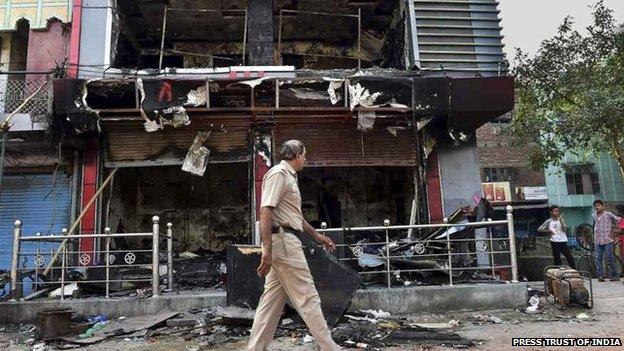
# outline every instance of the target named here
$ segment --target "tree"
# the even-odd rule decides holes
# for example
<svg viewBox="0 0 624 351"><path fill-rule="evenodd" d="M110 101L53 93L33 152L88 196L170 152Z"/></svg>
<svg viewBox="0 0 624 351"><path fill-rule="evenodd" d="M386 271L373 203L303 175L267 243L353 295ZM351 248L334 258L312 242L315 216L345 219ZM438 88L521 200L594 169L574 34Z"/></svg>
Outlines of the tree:
<svg viewBox="0 0 624 351"><path fill-rule="evenodd" d="M537 54L532 58L518 48L514 65L517 100L515 114L509 130L516 141L522 143L533 143L538 146L530 157L531 166L542 168L551 165L560 165L567 151L577 155L609 153L617 162L624 178L624 25L616 23L612 11L600 0L594 7L592 24L583 33L573 29L573 20L569 17L564 20L554 37L543 41Z"/></svg>

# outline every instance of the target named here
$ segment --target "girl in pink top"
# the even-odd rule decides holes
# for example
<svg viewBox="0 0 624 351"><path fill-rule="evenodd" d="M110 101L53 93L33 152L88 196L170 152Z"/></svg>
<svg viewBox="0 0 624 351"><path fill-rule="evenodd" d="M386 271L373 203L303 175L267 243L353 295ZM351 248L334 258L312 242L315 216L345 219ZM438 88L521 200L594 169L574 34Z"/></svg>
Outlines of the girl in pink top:
<svg viewBox="0 0 624 351"><path fill-rule="evenodd" d="M623 260L624 258L624 205L617 205L616 208L618 215L618 216L622 218L617 222L617 228L619 232L619 241L618 239L620 250L620 256Z"/></svg>

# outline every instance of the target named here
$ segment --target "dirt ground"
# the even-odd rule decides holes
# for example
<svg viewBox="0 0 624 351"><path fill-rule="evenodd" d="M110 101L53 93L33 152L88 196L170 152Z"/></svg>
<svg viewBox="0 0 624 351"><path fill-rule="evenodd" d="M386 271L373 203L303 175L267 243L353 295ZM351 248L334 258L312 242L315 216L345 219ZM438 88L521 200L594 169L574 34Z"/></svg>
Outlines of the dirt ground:
<svg viewBox="0 0 624 351"><path fill-rule="evenodd" d="M608 282L600 283L594 280L595 307L590 310L577 308L571 309L560 309L542 300L543 312L538 314L527 314L521 311L503 310L454 313L431 315L414 315L406 316L412 323L435 323L439 326L450 321L448 329L442 330L455 332L476 342L471 350L582 350L624 350L624 347L558 347L512 347L511 341L513 337L615 337L624 338L624 285L620 282ZM207 346L198 339L185 335L167 335L163 336L129 339L110 339L104 342L80 348L80 350L126 350L130 351L149 350L166 351L225 350L240 350L245 348L246 337L216 346ZM23 344L24 340L20 340L20 333L4 325L0 330L0 348L8 350L33 350L33 346ZM318 350L314 343L303 344L300 336L295 338L285 337L277 339L272 350L280 351L291 350L305 351ZM413 344L381 348L385 350L453 350L453 347ZM56 349L47 344L45 350ZM578 316L583 312L588 316Z"/></svg>

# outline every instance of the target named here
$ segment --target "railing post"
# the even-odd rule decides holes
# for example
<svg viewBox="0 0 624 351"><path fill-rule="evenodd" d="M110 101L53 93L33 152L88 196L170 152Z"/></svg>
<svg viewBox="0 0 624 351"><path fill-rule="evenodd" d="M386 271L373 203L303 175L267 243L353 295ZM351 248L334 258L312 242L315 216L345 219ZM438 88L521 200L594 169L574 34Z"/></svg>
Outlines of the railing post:
<svg viewBox="0 0 624 351"><path fill-rule="evenodd" d="M387 280L387 287L391 289L391 282L390 263L390 254L389 243L390 245L389 238L389 230L387 229L385 230L386 246L386 252ZM384 226L389 228L390 222L389 218L384 220Z"/></svg>
<svg viewBox="0 0 624 351"><path fill-rule="evenodd" d="M254 240L253 245L257 245L257 246L261 245L261 240L260 225L260 221L256 221L254 227Z"/></svg>
<svg viewBox="0 0 624 351"><path fill-rule="evenodd" d="M488 227L488 231L490 246L490 261L492 277L495 277L495 261L494 248L492 235L491 224ZM488 218L487 220L488 222L492 222L492 218Z"/></svg>
<svg viewBox="0 0 624 351"><path fill-rule="evenodd" d="M508 234L511 266L512 282L518 282L518 272L516 252L516 247L514 226L513 213L512 215L513 209L509 204L506 208L507 214Z"/></svg>
<svg viewBox="0 0 624 351"><path fill-rule="evenodd" d="M450 241L450 227L446 227L446 233L447 253L448 259L449 279L449 285L452 286L453 284L453 278L452 273L453 275L452 262L451 246ZM445 217L443 220L444 224L448 224L448 218Z"/></svg>
<svg viewBox="0 0 624 351"><path fill-rule="evenodd" d="M167 263L168 283L168 287L169 291L173 291L173 248L172 227L172 223L168 222L167 225Z"/></svg>
<svg viewBox="0 0 624 351"><path fill-rule="evenodd" d="M17 288L18 286L18 270L20 247L20 240L22 223L19 219L14 222L13 241L13 246L11 266L11 299L16 299L19 297Z"/></svg>
<svg viewBox="0 0 624 351"><path fill-rule="evenodd" d="M66 261L67 259L67 251L66 244L67 243L63 242L61 244L62 248L61 271L61 295L59 299L64 300L65 275L65 271L67 263ZM64 227L62 230L62 236L66 236L68 234L68 230ZM52 254L51 252L51 256L52 258Z"/></svg>
<svg viewBox="0 0 624 351"><path fill-rule="evenodd" d="M159 293L158 289L159 287L159 225L159 217L154 215L152 219L153 223L153 233L152 264L152 296L157 297Z"/></svg>
<svg viewBox="0 0 624 351"><path fill-rule="evenodd" d="M111 237L110 239L111 229L108 227L105 228L105 233L107 236L105 239L105 276L106 274L105 281L105 297L109 299L110 287L110 245Z"/></svg>

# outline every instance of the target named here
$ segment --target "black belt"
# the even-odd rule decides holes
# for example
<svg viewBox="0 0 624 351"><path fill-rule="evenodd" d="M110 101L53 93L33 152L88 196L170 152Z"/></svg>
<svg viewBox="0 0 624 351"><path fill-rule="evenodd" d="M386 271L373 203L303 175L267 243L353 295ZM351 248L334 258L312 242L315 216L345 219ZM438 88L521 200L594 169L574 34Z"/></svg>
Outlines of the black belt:
<svg viewBox="0 0 624 351"><path fill-rule="evenodd" d="M285 226L281 226L281 227L285 233L286 232L300 236L304 233L303 232L290 227ZM280 226L273 226L272 229L272 233L275 234L279 233L280 231Z"/></svg>

